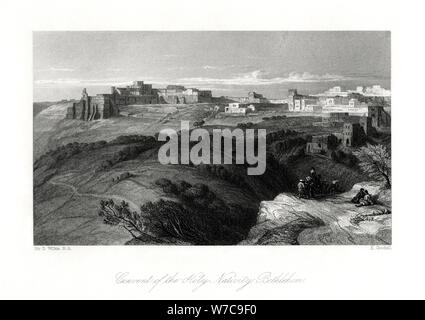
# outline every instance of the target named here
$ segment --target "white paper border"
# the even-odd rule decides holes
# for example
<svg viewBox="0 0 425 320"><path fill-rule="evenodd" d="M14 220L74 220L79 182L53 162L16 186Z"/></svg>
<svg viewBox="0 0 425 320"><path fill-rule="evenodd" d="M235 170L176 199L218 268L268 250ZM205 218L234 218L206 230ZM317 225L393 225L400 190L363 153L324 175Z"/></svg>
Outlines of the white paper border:
<svg viewBox="0 0 425 320"><path fill-rule="evenodd" d="M420 1L253 1L109 1L6 1L1 3L2 82L2 180L1 191L3 208L0 228L0 298L109 299L243 299L411 298L424 295L423 230L424 226L422 148L424 108L421 96L423 68L423 8ZM393 196L393 244L391 249L341 246L253 247L74 247L69 251L36 251L32 244L32 32L38 30L391 30L392 52ZM124 270L138 275L176 273L185 274L203 272L211 275L234 271L241 275L256 275L267 270L275 274L293 272L306 280L299 284L254 286L237 292L233 289L217 286L194 292L178 285L160 287L150 293L140 285L116 285L115 274Z"/></svg>

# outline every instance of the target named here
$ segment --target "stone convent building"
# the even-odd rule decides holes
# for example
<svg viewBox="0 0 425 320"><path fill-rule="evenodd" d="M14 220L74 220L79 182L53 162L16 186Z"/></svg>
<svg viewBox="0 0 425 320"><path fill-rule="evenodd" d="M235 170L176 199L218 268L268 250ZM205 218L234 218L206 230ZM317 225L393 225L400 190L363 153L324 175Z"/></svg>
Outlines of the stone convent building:
<svg viewBox="0 0 425 320"><path fill-rule="evenodd" d="M194 103L211 102L212 98L211 90L186 89L184 86L169 86L165 89L154 89L151 84L146 84L142 81L134 81L131 86L123 87L111 87L111 92L108 94L98 94L95 96L89 96L86 89L83 89L82 96L79 102L74 103L68 108L66 118L71 119L76 119L88 121L107 118L119 115L119 107L134 104L149 104L168 103L179 104Z"/></svg>
<svg viewBox="0 0 425 320"><path fill-rule="evenodd" d="M105 94L99 94L95 96L89 96L86 90L87 89L83 89L82 96L79 102L74 103L67 110L66 118L71 119L75 119L89 121L107 118L118 115L119 111L117 105L113 101L111 95Z"/></svg>

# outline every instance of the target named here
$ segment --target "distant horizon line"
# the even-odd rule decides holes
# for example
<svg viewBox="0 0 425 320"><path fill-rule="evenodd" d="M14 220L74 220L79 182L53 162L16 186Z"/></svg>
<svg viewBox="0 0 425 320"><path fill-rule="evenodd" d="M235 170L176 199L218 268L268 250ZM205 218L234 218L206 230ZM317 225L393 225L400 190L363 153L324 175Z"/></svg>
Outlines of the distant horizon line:
<svg viewBox="0 0 425 320"><path fill-rule="evenodd" d="M37 100L33 99L33 103L46 103L77 100L80 98L64 98L59 100ZM342 85L328 86L328 90L339 86L342 90L342 92L356 93L356 90L350 89ZM183 86L187 89L209 90L213 93L214 89L191 87L186 87L180 84L167 84L170 85L179 85ZM356 87L371 88L376 85L381 87L382 89L391 91L392 88L388 89L378 84L374 84L369 86L361 85L356 86ZM221 95L215 97L219 98L221 97L230 98L242 98L246 96L230 95ZM119 85L123 85L121 82L120 84L102 85L92 85L91 87L113 87ZM272 100L281 100L287 98L287 96L279 97L265 97L265 99ZM324 93L327 90L315 93L304 94L304 95L317 96ZM257 90L250 90L245 93L253 92L257 93L262 94L260 90L256 91ZM84 87L74 86L74 88L79 88L82 90L89 88L91 86ZM124 83L126 84L130 84L136 81L141 81L146 82L142 80L134 80ZM298 90L299 89L295 86L290 89ZM98 93L94 95L100 95L106 93ZM156 89L164 89L162 88L153 88ZM147 84L153 84L152 82Z"/></svg>

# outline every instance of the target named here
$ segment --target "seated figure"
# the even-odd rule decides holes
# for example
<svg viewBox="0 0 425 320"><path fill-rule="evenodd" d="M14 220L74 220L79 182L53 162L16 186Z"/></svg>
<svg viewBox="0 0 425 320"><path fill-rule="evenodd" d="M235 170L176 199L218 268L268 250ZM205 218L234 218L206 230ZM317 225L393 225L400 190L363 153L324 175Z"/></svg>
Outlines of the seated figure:
<svg viewBox="0 0 425 320"><path fill-rule="evenodd" d="M356 204L360 203L360 201L366 194L366 192L364 188L361 188L359 191L351 200L352 203L356 203Z"/></svg>

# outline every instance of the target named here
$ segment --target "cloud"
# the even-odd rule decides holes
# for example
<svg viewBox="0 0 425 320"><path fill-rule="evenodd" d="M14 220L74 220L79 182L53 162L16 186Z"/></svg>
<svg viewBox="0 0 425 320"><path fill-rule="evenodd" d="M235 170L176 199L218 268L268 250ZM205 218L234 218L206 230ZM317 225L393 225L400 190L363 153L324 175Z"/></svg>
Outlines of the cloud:
<svg viewBox="0 0 425 320"><path fill-rule="evenodd" d="M247 68L252 69L253 67L249 65L244 65L230 64L227 64L223 65L218 65L220 66L214 65L206 65L202 66L202 69L207 70L221 70L230 69L243 70L247 70Z"/></svg>
<svg viewBox="0 0 425 320"><path fill-rule="evenodd" d="M134 78L120 77L109 78L93 79L64 78L50 79L39 79L34 81L34 85L37 87L79 87L102 86L126 86L131 84L135 80L139 79L147 83L163 86L164 85L175 83L171 80L166 80L153 77L143 76L139 76Z"/></svg>
<svg viewBox="0 0 425 320"><path fill-rule="evenodd" d="M194 77L175 79L156 78L144 75L131 79L127 77L120 77L97 79L57 78L59 79L41 79L34 81L34 85L38 87L50 87L73 86L83 87L98 86L124 86L129 85L134 79L141 79L147 83L151 83L159 87L169 84L178 84L187 86L191 86L199 88L216 88L226 86L263 86L288 83L304 83L327 82L345 81L354 79L354 78L331 74L325 74L319 75L306 72L292 72L284 76L277 76L262 70L255 70L248 73L241 73L229 78Z"/></svg>
<svg viewBox="0 0 425 320"><path fill-rule="evenodd" d="M338 75L330 74L317 75L306 72L301 73L297 72L292 72L283 77L273 76L267 72L262 70L255 70L248 73L240 74L230 78L214 78L200 77L184 78L177 80L183 84L207 84L230 85L267 85L288 83L295 82L302 82L306 83L311 82L329 82L351 80L351 78Z"/></svg>
<svg viewBox="0 0 425 320"><path fill-rule="evenodd" d="M351 79L353 78L344 76L326 73L327 74L320 75L312 74L308 72L301 73L291 72L285 80L287 82L325 82L338 81L353 80Z"/></svg>
<svg viewBox="0 0 425 320"><path fill-rule="evenodd" d="M59 78L57 79L44 79L34 80L34 84L38 87L73 86L100 86L121 85L128 85L131 81L122 78L106 79L87 79L65 78Z"/></svg>

